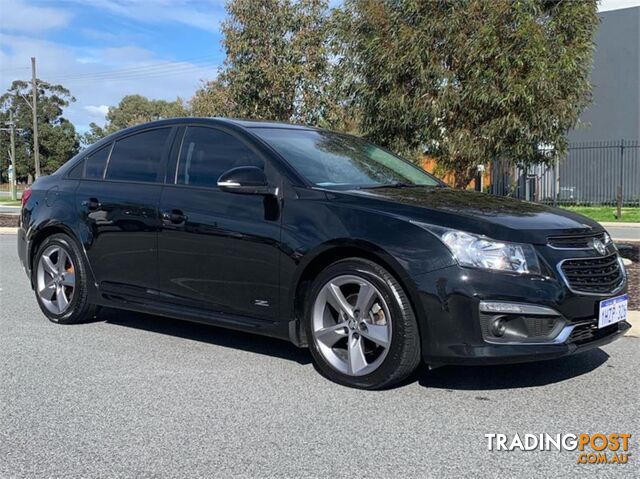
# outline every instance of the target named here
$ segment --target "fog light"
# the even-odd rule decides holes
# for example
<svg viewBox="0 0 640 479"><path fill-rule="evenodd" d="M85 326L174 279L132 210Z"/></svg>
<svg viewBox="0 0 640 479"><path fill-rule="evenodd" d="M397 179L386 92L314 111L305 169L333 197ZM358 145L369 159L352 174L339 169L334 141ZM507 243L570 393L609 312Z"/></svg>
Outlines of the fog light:
<svg viewBox="0 0 640 479"><path fill-rule="evenodd" d="M491 334L497 337L502 337L506 330L507 320L504 316L500 316L493 321L491 325Z"/></svg>

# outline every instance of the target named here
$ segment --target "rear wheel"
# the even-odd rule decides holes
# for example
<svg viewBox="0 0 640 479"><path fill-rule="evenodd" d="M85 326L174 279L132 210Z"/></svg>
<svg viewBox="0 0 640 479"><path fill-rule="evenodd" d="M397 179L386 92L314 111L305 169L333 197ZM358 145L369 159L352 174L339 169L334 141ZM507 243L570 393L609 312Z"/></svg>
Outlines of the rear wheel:
<svg viewBox="0 0 640 479"><path fill-rule="evenodd" d="M68 236L64 234L56 234L46 238L40 246L36 254L33 265L33 280L37 301L42 311L51 321L64 324L78 323L92 319L95 315L96 307L88 302L87 270L80 251L75 242Z"/></svg>
<svg viewBox="0 0 640 479"><path fill-rule="evenodd" d="M339 383L357 388L374 389L390 386L404 379L413 372L420 362L420 345L418 329L414 313L407 297L401 286L390 273L375 263L363 259L353 258L334 263L321 273L313 283L307 302L307 332L311 351L317 366L327 377Z"/></svg>

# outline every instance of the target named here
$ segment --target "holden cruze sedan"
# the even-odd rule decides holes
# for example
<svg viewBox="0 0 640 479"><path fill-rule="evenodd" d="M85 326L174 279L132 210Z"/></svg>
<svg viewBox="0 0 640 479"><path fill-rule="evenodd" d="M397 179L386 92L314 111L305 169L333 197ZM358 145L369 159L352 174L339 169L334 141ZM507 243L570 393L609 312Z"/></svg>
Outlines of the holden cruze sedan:
<svg viewBox="0 0 640 479"><path fill-rule="evenodd" d="M350 386L370 389L388 387L412 374L422 360L429 365L514 363L560 357L607 344L628 330L625 268L610 237L598 223L577 214L527 202L454 189L388 151L350 135L286 124L220 119L184 118L155 122L120 131L87 148L52 175L38 179L24 194L17 248L43 314L56 323L76 323L91 319L100 305L140 311L283 338L310 350L318 369L329 379Z"/></svg>

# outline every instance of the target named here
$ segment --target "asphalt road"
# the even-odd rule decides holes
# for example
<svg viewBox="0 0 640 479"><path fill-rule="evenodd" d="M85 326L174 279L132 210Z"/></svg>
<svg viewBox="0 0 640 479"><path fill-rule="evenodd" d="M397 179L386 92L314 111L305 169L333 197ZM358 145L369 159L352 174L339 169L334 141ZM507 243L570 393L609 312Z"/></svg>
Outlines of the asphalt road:
<svg viewBox="0 0 640 479"><path fill-rule="evenodd" d="M85 325L61 326L48 322L40 312L15 254L15 235L0 235L0 478L77 477L469 477L562 477L584 475L637 477L640 461L639 338L627 337L601 349L561 360L517 366L464 368L446 367L429 372L423 370L407 384L389 391L369 392L350 389L330 383L315 371L307 352L281 341L146 315L104 309L98 321ZM594 433L626 432L633 434L629 464L577 465L577 452L488 452L484 433Z"/></svg>
<svg viewBox="0 0 640 479"><path fill-rule="evenodd" d="M640 241L640 226L623 225L625 223L621 223L613 226L611 225L606 226L606 229L610 234L613 239L617 241Z"/></svg>
<svg viewBox="0 0 640 479"><path fill-rule="evenodd" d="M18 215L20 212L20 207L4 205L0 203L0 213L5 214Z"/></svg>

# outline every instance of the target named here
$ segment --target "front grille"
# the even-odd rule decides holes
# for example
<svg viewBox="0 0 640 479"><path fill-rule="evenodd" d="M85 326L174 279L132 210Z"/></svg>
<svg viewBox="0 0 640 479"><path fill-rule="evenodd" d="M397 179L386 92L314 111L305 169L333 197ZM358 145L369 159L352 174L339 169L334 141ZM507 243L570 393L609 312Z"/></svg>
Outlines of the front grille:
<svg viewBox="0 0 640 479"><path fill-rule="evenodd" d="M596 258L572 259L563 261L560 268L568 285L573 291L580 292L598 294L605 294L613 292L620 286L624 279L624 274L619 263L617 253L614 253L607 256Z"/></svg>
<svg viewBox="0 0 640 479"><path fill-rule="evenodd" d="M586 235L554 236L548 238L548 244L552 247L558 249L591 249L592 247L591 241L596 238L605 243L605 233L598 233L596 234Z"/></svg>

